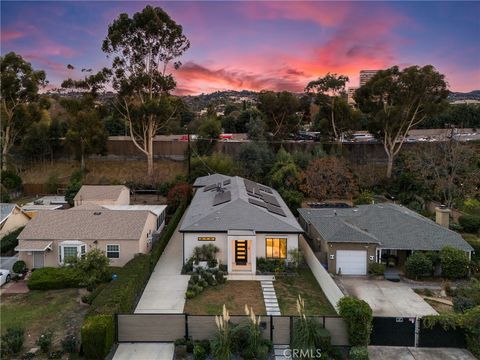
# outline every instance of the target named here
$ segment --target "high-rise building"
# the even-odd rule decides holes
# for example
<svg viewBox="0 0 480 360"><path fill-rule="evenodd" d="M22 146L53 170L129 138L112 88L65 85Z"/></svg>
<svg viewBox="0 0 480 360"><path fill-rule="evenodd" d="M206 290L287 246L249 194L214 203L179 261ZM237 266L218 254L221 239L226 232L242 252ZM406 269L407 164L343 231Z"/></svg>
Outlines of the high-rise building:
<svg viewBox="0 0 480 360"><path fill-rule="evenodd" d="M360 73L360 86L364 86L379 70L361 70Z"/></svg>

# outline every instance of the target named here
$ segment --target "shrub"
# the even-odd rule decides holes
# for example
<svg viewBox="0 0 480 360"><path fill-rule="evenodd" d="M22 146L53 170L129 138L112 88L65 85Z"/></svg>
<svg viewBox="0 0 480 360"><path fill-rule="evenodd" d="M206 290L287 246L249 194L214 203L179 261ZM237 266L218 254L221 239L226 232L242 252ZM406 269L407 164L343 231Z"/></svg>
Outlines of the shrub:
<svg viewBox="0 0 480 360"><path fill-rule="evenodd" d="M12 268L13 272L17 274L21 274L23 273L27 270L26 266L26 263L22 260L19 260L15 262Z"/></svg>
<svg viewBox="0 0 480 360"><path fill-rule="evenodd" d="M318 348L323 352L327 350L330 346L330 336L326 337L324 332L322 332L322 326L315 318L305 316L305 309L304 300L299 296L297 300L297 305L298 317L295 321L293 329L293 334L292 345L294 349L298 349L301 351L315 354ZM325 346L326 341L328 341L328 347L324 348L321 346Z"/></svg>
<svg viewBox="0 0 480 360"><path fill-rule="evenodd" d="M340 316L344 318L347 324L347 326L350 346L367 346L369 343L370 334L372 329L372 321L373 319L372 310L367 302L351 297L344 297L338 302Z"/></svg>
<svg viewBox="0 0 480 360"><path fill-rule="evenodd" d="M47 354L50 352L52 345L53 332L49 330L47 330L40 335L36 342L36 344L40 347L41 351Z"/></svg>
<svg viewBox="0 0 480 360"><path fill-rule="evenodd" d="M62 349L67 353L68 353L72 354L77 352L77 339L75 335L71 334L69 334L64 337L61 342Z"/></svg>
<svg viewBox="0 0 480 360"><path fill-rule="evenodd" d="M186 183L182 183L174 186L170 189L167 195L167 203L169 207L176 210L181 204L188 202L192 194L192 186Z"/></svg>
<svg viewBox="0 0 480 360"><path fill-rule="evenodd" d="M411 278L417 279L423 277L427 277L432 275L433 267L432 261L422 252L415 252L409 256L406 261L405 264L406 275Z"/></svg>
<svg viewBox="0 0 480 360"><path fill-rule="evenodd" d="M23 328L17 327L12 327L7 329L1 337L1 348L2 354L15 354L21 351L23 345L24 339L24 332Z"/></svg>
<svg viewBox="0 0 480 360"><path fill-rule="evenodd" d="M194 346L193 353L193 358L196 360L205 360L207 357L207 353L205 349L200 343L196 343Z"/></svg>
<svg viewBox="0 0 480 360"><path fill-rule="evenodd" d="M349 352L349 359L352 360L368 360L369 358L368 354L368 350L366 346L355 346L351 348Z"/></svg>
<svg viewBox="0 0 480 360"><path fill-rule="evenodd" d="M71 182L68 187L65 194L65 199L69 204L71 206L75 205L74 204L74 198L80 189L82 185L83 184L79 181L80 182Z"/></svg>
<svg viewBox="0 0 480 360"><path fill-rule="evenodd" d="M49 193L57 193L57 191L60 185L60 181L58 175L59 174L53 173L51 174L50 174L46 182L46 191Z"/></svg>
<svg viewBox="0 0 480 360"><path fill-rule="evenodd" d="M214 338L211 342L211 348L215 359L220 360L230 360L232 355L232 345L233 339L231 326L230 321L230 315L224 304L223 304L223 311L221 316L216 316L217 331L216 332Z"/></svg>
<svg viewBox="0 0 480 360"><path fill-rule="evenodd" d="M195 291L193 290L187 290L186 293L186 297L187 299L191 299L195 297L196 295Z"/></svg>
<svg viewBox="0 0 480 360"><path fill-rule="evenodd" d="M99 285L90 293L86 295L82 296L81 300L85 303L91 305L96 297L101 293L107 284L104 283Z"/></svg>
<svg viewBox="0 0 480 360"><path fill-rule="evenodd" d="M81 285L83 278L82 274L77 269L69 267L52 268L46 267L35 270L27 282L27 285L30 290L46 290L70 288L77 288L83 286Z"/></svg>
<svg viewBox="0 0 480 360"><path fill-rule="evenodd" d="M21 177L14 172L10 170L2 170L1 173L1 184L8 190L12 190L17 189L22 185L22 181Z"/></svg>
<svg viewBox="0 0 480 360"><path fill-rule="evenodd" d="M103 359L109 352L114 340L114 323L113 316L109 315L98 315L85 319L81 329L81 337L83 350L87 359Z"/></svg>
<svg viewBox="0 0 480 360"><path fill-rule="evenodd" d="M376 276L380 276L384 274L385 268L385 264L379 263L373 263L369 264L369 271L368 269L369 274L375 275Z"/></svg>
<svg viewBox="0 0 480 360"><path fill-rule="evenodd" d="M468 215L463 215L459 217L459 223L462 227L465 232L472 233L478 233L480 230L480 216L474 215L470 215L466 214Z"/></svg>
<svg viewBox="0 0 480 360"><path fill-rule="evenodd" d="M109 277L108 264L109 266L109 260L104 253L104 252L99 249L93 249L88 251L83 258L74 258L71 264L74 268L84 275L84 279L82 281L82 286L92 289L102 282L108 281Z"/></svg>
<svg viewBox="0 0 480 360"><path fill-rule="evenodd" d="M467 276L469 271L469 265L470 261L467 254L462 250L451 247L444 247L440 253L440 262L442 270L442 276L448 278L454 279L463 278Z"/></svg>
<svg viewBox="0 0 480 360"><path fill-rule="evenodd" d="M476 304L475 304L474 300L468 297L461 296L457 296L453 298L453 308L455 312L463 313L467 310L474 308Z"/></svg>
<svg viewBox="0 0 480 360"><path fill-rule="evenodd" d="M5 235L0 239L0 251L2 254L11 251L15 250L14 249L18 244L18 236L24 228L25 227L21 227L17 229L16 229Z"/></svg>
<svg viewBox="0 0 480 360"><path fill-rule="evenodd" d="M374 201L374 195L372 192L365 190L361 192L360 193L356 198L355 198L353 203L354 203L355 206L360 205L368 204L372 204Z"/></svg>
<svg viewBox="0 0 480 360"><path fill-rule="evenodd" d="M62 359L63 355L64 355L63 351L59 350L57 351L53 351L49 353L48 358L49 359Z"/></svg>

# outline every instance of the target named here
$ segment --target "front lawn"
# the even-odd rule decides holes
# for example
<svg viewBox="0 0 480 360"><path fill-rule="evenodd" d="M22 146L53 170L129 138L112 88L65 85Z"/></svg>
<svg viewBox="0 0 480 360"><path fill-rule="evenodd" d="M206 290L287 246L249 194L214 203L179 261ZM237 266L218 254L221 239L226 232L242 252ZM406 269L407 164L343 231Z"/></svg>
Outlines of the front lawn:
<svg viewBox="0 0 480 360"><path fill-rule="evenodd" d="M231 315L245 315L244 310L245 304L253 308L256 314L266 314L260 282L258 281L229 281L224 284L206 288L202 293L191 299L187 299L183 312L193 315L217 315L222 313L223 304L225 304Z"/></svg>
<svg viewBox="0 0 480 360"><path fill-rule="evenodd" d="M282 315L298 315L297 311L296 302L299 295L305 300L305 308L307 315L337 315L334 309L329 302L309 267L299 269L297 275L277 275L274 282L274 286Z"/></svg>
<svg viewBox="0 0 480 360"><path fill-rule="evenodd" d="M14 326L19 326L25 329L25 334L23 352L27 351L31 348L36 346L35 343L41 333L51 329L54 333L54 348L60 350L60 341L66 335L71 333L76 334L78 339L84 316L88 307L86 305L82 305L80 300L81 296L78 289L64 289L62 290L36 291L31 291L25 294L21 294L2 296L0 308L1 314L1 333L3 334L7 328Z"/></svg>

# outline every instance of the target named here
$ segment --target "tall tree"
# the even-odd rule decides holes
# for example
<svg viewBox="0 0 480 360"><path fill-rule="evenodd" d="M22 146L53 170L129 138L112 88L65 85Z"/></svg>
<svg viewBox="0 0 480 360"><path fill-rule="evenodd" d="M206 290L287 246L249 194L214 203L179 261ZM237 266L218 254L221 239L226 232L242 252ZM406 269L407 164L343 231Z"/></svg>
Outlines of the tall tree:
<svg viewBox="0 0 480 360"><path fill-rule="evenodd" d="M7 159L10 149L26 130L34 118L30 116L27 117L23 116L26 110L26 107L30 107L39 100L39 96L38 91L47 84L45 71L33 69L30 63L26 62L21 56L13 52L11 52L0 58L0 69L1 75L0 88L1 110L1 138L2 152L1 161L3 171L7 166Z"/></svg>
<svg viewBox="0 0 480 360"><path fill-rule="evenodd" d="M401 70L396 66L379 72L365 85L359 88L354 95L355 100L360 109L368 115L368 129L382 141L388 160L386 176L391 177L394 159L399 152L410 130L418 126L428 117L438 112L444 107L448 92L444 76L438 72L431 64L423 67L413 66Z"/></svg>
<svg viewBox="0 0 480 360"><path fill-rule="evenodd" d="M346 83L350 80L347 76L328 73L325 76L310 82L305 89L306 92L315 96L315 102L321 107L327 108L329 111L329 116L334 139L339 142L342 130L339 126L338 122L337 115L341 110L337 104L341 97L341 95L345 93L345 89Z"/></svg>
<svg viewBox="0 0 480 360"><path fill-rule="evenodd" d="M147 158L147 171L149 176L153 176L153 138L162 129L176 116L177 106L173 104L169 91L175 88L176 84L171 72L172 68L178 69L182 63L173 61L181 56L190 47L190 42L183 33L182 27L173 20L165 11L158 7L147 6L140 12L136 13L130 18L128 14L123 13L109 26L107 36L103 43L102 50L109 56L113 56L112 66L114 71L113 86L118 93L119 109L129 125L130 135L134 144Z"/></svg>
<svg viewBox="0 0 480 360"><path fill-rule="evenodd" d="M263 113L267 128L273 135L275 137L282 139L298 129L302 119L302 117L296 114L300 106L299 99L291 93L285 91L276 93L272 91L262 91L258 97L258 109Z"/></svg>

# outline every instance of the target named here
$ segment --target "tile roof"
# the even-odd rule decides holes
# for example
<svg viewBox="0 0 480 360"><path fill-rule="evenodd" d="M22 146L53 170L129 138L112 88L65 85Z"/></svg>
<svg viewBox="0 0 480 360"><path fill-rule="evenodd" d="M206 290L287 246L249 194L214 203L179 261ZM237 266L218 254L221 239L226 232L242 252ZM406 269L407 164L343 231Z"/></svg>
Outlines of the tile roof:
<svg viewBox="0 0 480 360"><path fill-rule="evenodd" d="M377 243L383 248L388 249L423 250L440 250L446 246L451 246L468 251L473 251L472 247L458 234L413 211L401 206L393 204L377 204L373 205L361 205L355 208L320 209L304 208L299 210L300 216L313 225L323 238L328 242Z"/></svg>
<svg viewBox="0 0 480 360"><path fill-rule="evenodd" d="M74 198L74 200L81 200L85 201L92 200L117 200L121 193L126 187L122 185L83 185L79 191Z"/></svg>
<svg viewBox="0 0 480 360"><path fill-rule="evenodd" d="M230 200L225 202L214 205L214 200L217 193L215 189L208 191L204 191L204 189L198 189L185 215L180 227L180 231L187 232L200 232L205 231L216 232L226 232L233 229L238 230L253 230L257 232L270 232L301 233L303 231L295 218L279 194L274 189L270 195L275 197L279 205L279 209L283 210L284 216L268 211L268 209L250 203L248 200L254 198L247 193L244 179L236 176L232 177L221 175L222 181L231 180L228 184L224 185L225 192L230 192ZM216 177L212 184L204 182L204 185L210 185L215 184Z"/></svg>
<svg viewBox="0 0 480 360"><path fill-rule="evenodd" d="M119 240L138 240L145 226L148 216L153 216L150 211L136 210L128 210L120 211L110 210L99 207L94 209L83 209L73 208L69 210L49 211L41 212L28 223L18 237L21 240Z"/></svg>
<svg viewBox="0 0 480 360"><path fill-rule="evenodd" d="M15 208L16 204L8 203L0 203L0 223L1 223L10 215L14 208Z"/></svg>

